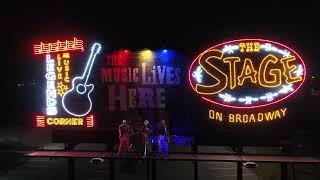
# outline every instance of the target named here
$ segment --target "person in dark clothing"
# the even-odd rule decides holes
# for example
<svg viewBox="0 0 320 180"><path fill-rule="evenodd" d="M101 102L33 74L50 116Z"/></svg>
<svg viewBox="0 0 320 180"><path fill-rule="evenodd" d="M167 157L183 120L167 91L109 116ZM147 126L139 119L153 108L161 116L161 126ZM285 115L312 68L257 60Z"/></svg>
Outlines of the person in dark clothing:
<svg viewBox="0 0 320 180"><path fill-rule="evenodd" d="M160 124L158 128L158 135L159 139L158 137L159 151L160 155L163 155L163 150L167 159L168 155L168 133L167 126L164 120L161 120Z"/></svg>
<svg viewBox="0 0 320 180"><path fill-rule="evenodd" d="M127 123L126 120L123 120L121 125L119 127L119 139L120 143L119 147L118 152L117 154L119 155L122 151L124 144L126 149L127 153L129 150L129 133L131 133L131 131L132 131L130 127Z"/></svg>
<svg viewBox="0 0 320 180"><path fill-rule="evenodd" d="M151 151L151 141L150 143L151 139L152 129L150 125L149 126L149 121L147 120L144 121L144 126L142 131L144 138L144 157L148 154L146 153Z"/></svg>

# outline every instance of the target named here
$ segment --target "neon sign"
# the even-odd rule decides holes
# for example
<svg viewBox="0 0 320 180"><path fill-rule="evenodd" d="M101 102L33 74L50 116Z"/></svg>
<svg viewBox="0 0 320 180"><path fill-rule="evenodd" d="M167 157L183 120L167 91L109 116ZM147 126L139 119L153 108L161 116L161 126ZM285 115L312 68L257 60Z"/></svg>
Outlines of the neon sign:
<svg viewBox="0 0 320 180"><path fill-rule="evenodd" d="M107 90L107 95L105 99L106 110L110 112L119 111L129 111L139 109L151 110L160 109L165 109L167 101L166 97L170 92L166 91L167 88L171 89L180 86L181 82L181 70L175 61L176 57L178 61L177 54L173 50L165 49L153 51L147 49L138 52L125 50L117 51L106 56L106 59L101 67L101 80Z"/></svg>
<svg viewBox="0 0 320 180"><path fill-rule="evenodd" d="M74 126L91 128L95 126L94 122L95 120L93 115L91 115L84 117L47 117L43 115L37 115L36 117L35 115L36 127L40 127L43 128L47 126Z"/></svg>
<svg viewBox="0 0 320 180"><path fill-rule="evenodd" d="M45 125L45 116L39 115L38 114L35 118L36 123L36 127L45 127L46 123Z"/></svg>
<svg viewBox="0 0 320 180"><path fill-rule="evenodd" d="M69 85L68 84L70 81L69 70L70 72L70 53L63 53L63 55L57 54L57 73L58 71L57 78L58 79L57 86L57 93L58 95L63 96L65 92L69 89Z"/></svg>
<svg viewBox="0 0 320 180"><path fill-rule="evenodd" d="M94 84L87 84L93 64L97 54L99 53L101 49L101 45L98 43L94 43L91 49L91 53L87 62L87 64L84 71L82 76L78 77L75 77L72 81L72 89L68 90L64 95L62 98L62 104L65 111L71 115L79 117L87 115L90 111L92 107L92 102L90 97L90 93L92 92L94 88ZM79 101L84 106L78 107L78 106Z"/></svg>
<svg viewBox="0 0 320 180"><path fill-rule="evenodd" d="M82 76L74 76L74 74L79 74L72 69L73 64L76 64L79 58L80 53L74 54L71 51L79 50L84 51L83 41L75 38L70 41L58 41L51 43L41 43L34 46L34 54L39 55L46 59L45 64L45 72L44 77L46 82L45 91L45 103L44 112L39 113L42 115L36 115L34 119L36 127L46 127L50 126L61 127L63 126L78 127L82 126L87 128L91 128L95 126L95 117L90 113L92 106L92 101L90 95L93 91L94 85L89 83L91 70L97 55L101 51L101 46L98 42L93 44L86 65L82 73ZM77 61L73 61L72 59L77 59Z"/></svg>
<svg viewBox="0 0 320 180"><path fill-rule="evenodd" d="M189 69L189 82L194 91L203 99L213 104L234 108L253 108L262 107L277 103L284 100L296 92L301 86L305 80L306 72L305 65L301 57L292 49L282 44L272 41L260 39L240 39L219 44L211 47L203 52L194 59Z"/></svg>
<svg viewBox="0 0 320 180"><path fill-rule="evenodd" d="M46 94L46 107L47 105L46 111L47 115L56 115L57 113L57 109L56 104L57 106L56 95L56 90L55 86L56 76L54 68L55 67L55 63L54 61L48 53L46 56L46 74L45 76L47 81Z"/></svg>
<svg viewBox="0 0 320 180"><path fill-rule="evenodd" d="M84 51L83 41L78 39L75 36L74 39L70 41L66 40L65 41L61 41L57 40L56 42L48 43L44 43L40 42L40 44L38 44L34 45L34 54L46 54L54 52L58 52L69 51L79 50Z"/></svg>
<svg viewBox="0 0 320 180"><path fill-rule="evenodd" d="M271 111L266 112L246 113L232 113L226 114L211 109L208 111L209 115L209 119L214 120L220 121L227 120L227 122L231 123L246 124L261 123L267 121L275 121L279 119L283 118L288 115L287 114L288 108L280 108L282 109L278 109Z"/></svg>

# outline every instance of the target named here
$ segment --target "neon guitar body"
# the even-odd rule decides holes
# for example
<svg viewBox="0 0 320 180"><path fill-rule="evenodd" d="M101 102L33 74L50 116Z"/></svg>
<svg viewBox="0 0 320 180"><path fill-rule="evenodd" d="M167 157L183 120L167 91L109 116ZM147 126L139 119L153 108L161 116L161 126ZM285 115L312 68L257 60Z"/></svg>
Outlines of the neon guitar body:
<svg viewBox="0 0 320 180"><path fill-rule="evenodd" d="M83 116L89 113L92 107L92 103L90 95L94 88L93 84L85 85L82 83L84 82L83 78L79 77L73 79L72 84L72 89L71 89L65 93L62 100L63 106L66 111L70 114L74 115L75 116Z"/></svg>
<svg viewBox="0 0 320 180"><path fill-rule="evenodd" d="M101 47L101 45L95 42L91 49L91 53L87 62L87 64L84 71L82 76L76 77L72 80L72 88L65 93L62 98L62 104L65 111L71 115L81 117L87 115L90 111L92 107L92 103L90 95L94 88L94 84L87 84L92 67L96 56L100 51Z"/></svg>

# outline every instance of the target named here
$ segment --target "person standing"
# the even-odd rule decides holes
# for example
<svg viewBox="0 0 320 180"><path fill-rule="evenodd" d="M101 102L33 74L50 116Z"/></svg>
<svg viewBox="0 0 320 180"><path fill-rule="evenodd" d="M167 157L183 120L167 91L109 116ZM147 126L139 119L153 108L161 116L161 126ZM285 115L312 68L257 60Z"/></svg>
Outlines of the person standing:
<svg viewBox="0 0 320 180"><path fill-rule="evenodd" d="M149 121L147 120L144 121L144 126L142 131L144 138L144 157L146 157L148 151L149 153L151 150L151 136L152 132L151 127L149 124Z"/></svg>
<svg viewBox="0 0 320 180"><path fill-rule="evenodd" d="M120 144L119 146L117 155L121 155L120 154L122 151L124 145L125 147L127 152L129 152L129 134L131 130L130 126L128 125L126 120L123 120L121 125L119 127L119 138Z"/></svg>
<svg viewBox="0 0 320 180"><path fill-rule="evenodd" d="M158 137L159 151L160 155L163 155L163 151L164 151L166 160L168 157L168 131L167 126L165 120L161 120L160 124L158 128Z"/></svg>

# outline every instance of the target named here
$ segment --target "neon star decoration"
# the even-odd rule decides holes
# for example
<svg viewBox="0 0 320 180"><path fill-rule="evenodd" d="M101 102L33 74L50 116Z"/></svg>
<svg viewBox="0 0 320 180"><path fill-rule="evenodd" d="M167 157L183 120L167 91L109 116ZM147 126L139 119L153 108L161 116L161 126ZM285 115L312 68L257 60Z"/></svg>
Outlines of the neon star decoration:
<svg viewBox="0 0 320 180"><path fill-rule="evenodd" d="M283 94L287 94L286 93L294 91L293 86L292 88L292 84L288 84L290 85L282 85L282 87L279 91L279 93Z"/></svg>
<svg viewBox="0 0 320 180"><path fill-rule="evenodd" d="M266 93L265 95L260 97L261 100L264 100L270 102L274 100L274 98L278 96L280 94L278 93Z"/></svg>
<svg viewBox="0 0 320 180"><path fill-rule="evenodd" d="M224 102L231 102L236 101L236 98L231 95L227 93L223 93L225 94L219 94L219 97L223 99Z"/></svg>
<svg viewBox="0 0 320 180"><path fill-rule="evenodd" d="M260 49L262 49L268 52L272 51L274 52L278 52L276 53L282 54L283 57L288 57L290 56L290 52L288 50L284 49L285 50L281 49L276 48L278 47L273 46L269 43L264 43L266 44L262 44L260 47Z"/></svg>
<svg viewBox="0 0 320 180"><path fill-rule="evenodd" d="M274 100L274 98L278 96L280 94L276 92L274 93L266 93L265 95L258 97L249 96L245 96L245 98L238 98L231 95L227 93L221 94L219 94L219 97L225 102L232 102L237 100L242 103L247 104L252 104L253 100L255 102L259 102L257 101L262 100L270 102Z"/></svg>
<svg viewBox="0 0 320 180"><path fill-rule="evenodd" d="M298 69L292 73L295 74L297 76L301 77L303 74L303 68L301 64L299 64L298 67Z"/></svg>
<svg viewBox="0 0 320 180"><path fill-rule="evenodd" d="M64 85L63 82L58 82L57 89L58 87L58 92L56 93L62 97L65 92L69 89L67 85Z"/></svg>
<svg viewBox="0 0 320 180"><path fill-rule="evenodd" d="M192 73L192 75L196 80L199 84L200 83L202 82L203 75L202 74L202 70L200 66L198 66L196 70Z"/></svg>
<svg viewBox="0 0 320 180"><path fill-rule="evenodd" d="M230 54L234 53L235 50L239 50L239 46L237 45L225 45L223 49L221 50L225 53Z"/></svg>
<svg viewBox="0 0 320 180"><path fill-rule="evenodd" d="M238 101L240 102L244 102L246 104L251 104L253 100L254 101L259 101L259 98L248 96L244 97L246 98L239 98Z"/></svg>

